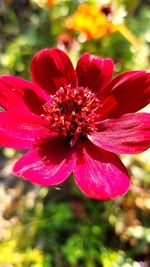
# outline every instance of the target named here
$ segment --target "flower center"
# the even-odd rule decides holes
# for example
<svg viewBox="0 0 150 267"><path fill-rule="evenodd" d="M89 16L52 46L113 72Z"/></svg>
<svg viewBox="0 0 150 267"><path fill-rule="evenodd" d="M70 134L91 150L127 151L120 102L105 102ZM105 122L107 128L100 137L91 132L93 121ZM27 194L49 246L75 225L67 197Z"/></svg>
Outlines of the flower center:
<svg viewBox="0 0 150 267"><path fill-rule="evenodd" d="M85 136L86 134L95 130L95 126L94 122L96 117L96 111L99 105L99 101L96 97L94 93L93 93L87 88L79 87L73 88L69 85L60 88L55 95L51 96L51 100L44 104L43 108L44 110L44 115L49 121L49 125L50 131L59 133L59 135L67 137L70 139L70 143L73 147L80 135Z"/></svg>
<svg viewBox="0 0 150 267"><path fill-rule="evenodd" d="M107 16L111 15L112 13L112 9L111 5L107 4L106 4L102 6L100 10L102 12Z"/></svg>

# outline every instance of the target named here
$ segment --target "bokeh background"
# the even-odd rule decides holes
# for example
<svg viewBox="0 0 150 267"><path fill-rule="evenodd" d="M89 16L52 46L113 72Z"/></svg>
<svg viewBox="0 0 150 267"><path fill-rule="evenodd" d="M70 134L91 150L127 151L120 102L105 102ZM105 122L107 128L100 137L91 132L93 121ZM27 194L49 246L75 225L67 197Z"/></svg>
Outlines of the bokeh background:
<svg viewBox="0 0 150 267"><path fill-rule="evenodd" d="M24 151L17 151L6 148L0 148L0 267L150 267L150 152L146 151L140 155L122 156L122 160L127 167L131 176L132 184L131 189L127 195L114 201L101 202L86 198L76 187L72 177L66 182L56 187L47 188L34 185L13 176L11 170L17 159ZM86 1L68 0L64 1L54 0L0 0L0 75L7 74L17 75L30 80L30 62L33 54L43 47L58 47L67 52L75 65L81 53L87 51L103 57L112 57L115 63L115 75L125 70L138 69L150 70L150 0ZM86 6L90 4L90 9Z"/></svg>

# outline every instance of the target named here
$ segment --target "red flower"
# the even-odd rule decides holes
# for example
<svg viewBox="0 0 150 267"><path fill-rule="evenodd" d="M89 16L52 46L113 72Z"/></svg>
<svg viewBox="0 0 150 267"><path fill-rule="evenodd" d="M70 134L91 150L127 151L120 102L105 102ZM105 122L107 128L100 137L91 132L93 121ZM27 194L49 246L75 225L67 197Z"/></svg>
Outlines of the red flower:
<svg viewBox="0 0 150 267"><path fill-rule="evenodd" d="M150 74L143 71L132 71L126 72L112 79L113 63L111 59L103 59L86 53L79 59L75 72L70 60L66 54L58 49L44 49L39 52L33 57L31 67L32 83L17 77L9 76L3 76L0 80L0 101L1 105L6 111L0 113L0 145L18 149L30 149L16 164L14 168L14 172L17 176L21 176L33 183L48 186L55 185L60 183L67 179L69 175L73 172L76 183L83 193L92 198L104 200L115 198L126 193L130 184L130 180L126 169L123 165L118 157L113 153L139 153L149 148L150 144L150 114L146 113L134 113L147 105L150 101Z"/></svg>

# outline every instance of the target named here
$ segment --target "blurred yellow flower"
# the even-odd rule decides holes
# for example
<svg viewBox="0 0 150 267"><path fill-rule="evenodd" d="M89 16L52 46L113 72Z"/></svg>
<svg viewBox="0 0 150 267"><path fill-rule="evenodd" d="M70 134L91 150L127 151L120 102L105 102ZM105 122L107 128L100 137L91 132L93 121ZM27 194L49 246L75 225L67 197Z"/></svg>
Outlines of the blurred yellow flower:
<svg viewBox="0 0 150 267"><path fill-rule="evenodd" d="M117 31L120 31L130 42L136 46L138 46L138 41L137 39L130 31L125 25L123 21L126 14L125 10L123 6L118 7L113 3L105 3L98 7L94 5L86 4L79 4L76 12L65 20L65 26L67 29L74 30L78 31L84 34L87 40L98 38L108 35Z"/></svg>
<svg viewBox="0 0 150 267"><path fill-rule="evenodd" d="M91 39L100 37L110 33L113 31L115 31L114 27L111 27L111 23L107 18L107 17L104 13L99 10L94 6L86 4L80 4L77 10L72 17L67 18L65 22L65 26L69 29L73 29L78 31L84 33L87 39Z"/></svg>
<svg viewBox="0 0 150 267"><path fill-rule="evenodd" d="M56 2L56 0L48 0L46 1L47 5L54 5Z"/></svg>

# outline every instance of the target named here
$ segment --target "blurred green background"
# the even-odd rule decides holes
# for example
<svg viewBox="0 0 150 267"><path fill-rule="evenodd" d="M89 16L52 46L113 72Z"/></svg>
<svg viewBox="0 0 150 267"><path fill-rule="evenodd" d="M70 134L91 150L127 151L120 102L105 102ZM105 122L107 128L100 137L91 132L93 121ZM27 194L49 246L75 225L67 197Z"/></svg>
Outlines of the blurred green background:
<svg viewBox="0 0 150 267"><path fill-rule="evenodd" d="M66 182L56 187L47 188L34 185L13 176L11 170L14 163L21 154L11 149L1 148L0 155L0 267L146 267L150 266L150 152L147 151L140 155L132 156L123 156L122 159L131 174L132 184L130 192L125 196L114 201L102 202L86 198L76 187L72 177ZM118 7L123 6L127 13L124 22L126 26L138 39L138 47L128 41L119 31L96 39L86 40L82 33L72 30L65 29L65 19L75 12L80 3L92 3L97 6L102 4L102 1L71 1L67 0L61 1L57 0L52 3L44 4L42 0L0 0L0 75L7 74L17 75L30 80L30 62L34 53L43 47L59 47L67 52L75 65L81 53L87 51L105 57L112 57L115 63L115 74L132 69L143 69L150 70L150 12L149 1L135 0L131 1L127 0L110 1Z"/></svg>

